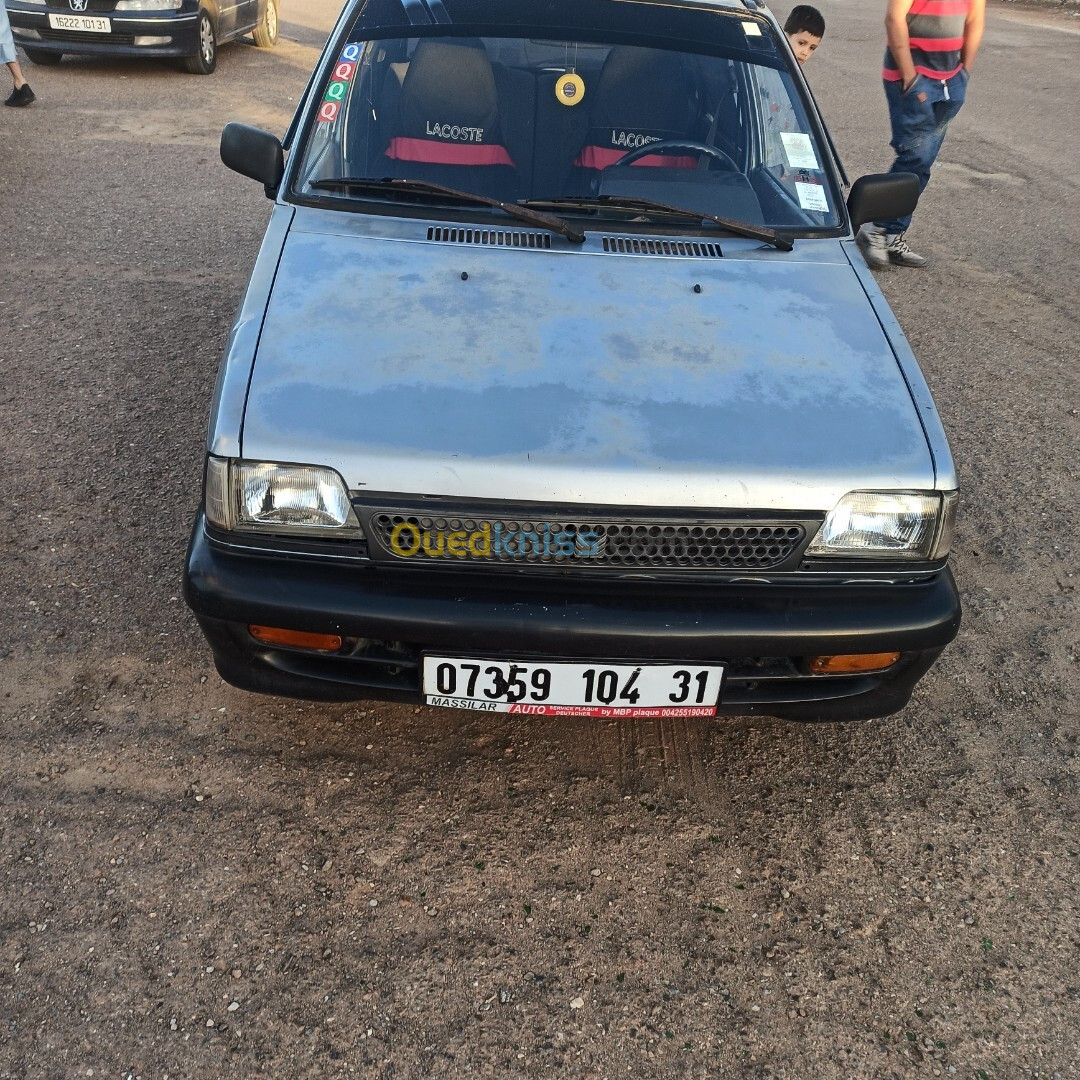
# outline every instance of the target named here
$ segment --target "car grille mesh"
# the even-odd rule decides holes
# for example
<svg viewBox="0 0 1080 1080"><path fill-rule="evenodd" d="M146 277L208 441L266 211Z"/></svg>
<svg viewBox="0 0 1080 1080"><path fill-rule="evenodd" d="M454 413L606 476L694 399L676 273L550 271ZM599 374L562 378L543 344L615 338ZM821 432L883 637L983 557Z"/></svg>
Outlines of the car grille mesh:
<svg viewBox="0 0 1080 1080"><path fill-rule="evenodd" d="M547 521L503 518L430 516L377 511L371 518L371 533L385 552L405 563L443 564L495 563L530 566L572 566L588 569L762 570L779 566L792 556L805 538L805 527L800 523L723 521L683 523L627 521ZM458 552L448 551L450 533L466 533L454 543Z"/></svg>
<svg viewBox="0 0 1080 1080"><path fill-rule="evenodd" d="M67 14L82 14L105 13L114 11L116 6L116 0L87 0L86 8L76 13L67 0L47 0L47 8L51 10L60 11Z"/></svg>
<svg viewBox="0 0 1080 1080"><path fill-rule="evenodd" d="M108 43L118 45L134 45L134 34L58 30L46 29L39 30L42 40L77 43Z"/></svg>

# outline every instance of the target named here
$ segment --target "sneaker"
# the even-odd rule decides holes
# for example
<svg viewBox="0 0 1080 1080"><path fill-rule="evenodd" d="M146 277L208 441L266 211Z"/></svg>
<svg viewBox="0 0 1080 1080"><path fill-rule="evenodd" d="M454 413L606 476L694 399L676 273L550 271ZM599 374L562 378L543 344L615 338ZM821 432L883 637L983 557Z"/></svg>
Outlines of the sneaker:
<svg viewBox="0 0 1080 1080"><path fill-rule="evenodd" d="M867 264L872 269L883 269L890 266L890 259L888 249L888 243L890 238L883 228L870 224L863 224L856 236L856 243L862 253Z"/></svg>
<svg viewBox="0 0 1080 1080"><path fill-rule="evenodd" d="M888 234L886 249L888 260L895 265L909 267L923 267L929 262L927 258L912 251L905 240L905 233Z"/></svg>
<svg viewBox="0 0 1080 1080"><path fill-rule="evenodd" d="M35 95L28 84L24 83L22 87L17 88L13 90L9 97L5 100L4 105L12 107L24 107L30 105L35 99Z"/></svg>

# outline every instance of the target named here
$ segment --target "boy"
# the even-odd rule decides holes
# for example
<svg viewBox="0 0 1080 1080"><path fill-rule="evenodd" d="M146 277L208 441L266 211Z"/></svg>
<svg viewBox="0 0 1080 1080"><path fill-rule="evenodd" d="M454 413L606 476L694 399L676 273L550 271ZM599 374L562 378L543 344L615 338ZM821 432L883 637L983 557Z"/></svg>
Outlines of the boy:
<svg viewBox="0 0 1080 1080"><path fill-rule="evenodd" d="M807 61L820 44L825 32L824 18L816 8L808 5L797 5L790 13L784 25L784 30L796 58L801 67Z"/></svg>

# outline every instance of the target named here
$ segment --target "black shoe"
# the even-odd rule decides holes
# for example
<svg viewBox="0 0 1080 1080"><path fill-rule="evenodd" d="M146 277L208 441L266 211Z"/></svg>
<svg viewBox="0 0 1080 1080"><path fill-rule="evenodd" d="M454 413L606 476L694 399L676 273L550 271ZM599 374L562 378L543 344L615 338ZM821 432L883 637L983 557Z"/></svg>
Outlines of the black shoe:
<svg viewBox="0 0 1080 1080"><path fill-rule="evenodd" d="M5 100L4 105L12 107L24 107L30 105L35 99L35 95L28 84L25 84L21 87L14 89L9 97Z"/></svg>

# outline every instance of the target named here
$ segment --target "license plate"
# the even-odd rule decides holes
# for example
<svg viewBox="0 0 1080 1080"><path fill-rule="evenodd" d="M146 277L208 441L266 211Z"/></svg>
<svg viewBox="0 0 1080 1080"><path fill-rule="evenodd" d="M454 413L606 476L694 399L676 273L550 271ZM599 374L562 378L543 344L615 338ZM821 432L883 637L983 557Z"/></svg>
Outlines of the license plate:
<svg viewBox="0 0 1080 1080"><path fill-rule="evenodd" d="M463 709L527 715L646 718L715 717L724 670L722 665L604 663L600 662L521 662L427 655L423 656L422 691L426 704Z"/></svg>
<svg viewBox="0 0 1080 1080"><path fill-rule="evenodd" d="M105 33L111 33L111 22L110 18L74 15L56 14L49 13L49 24L52 29Z"/></svg>

